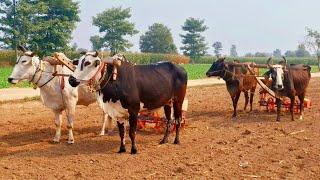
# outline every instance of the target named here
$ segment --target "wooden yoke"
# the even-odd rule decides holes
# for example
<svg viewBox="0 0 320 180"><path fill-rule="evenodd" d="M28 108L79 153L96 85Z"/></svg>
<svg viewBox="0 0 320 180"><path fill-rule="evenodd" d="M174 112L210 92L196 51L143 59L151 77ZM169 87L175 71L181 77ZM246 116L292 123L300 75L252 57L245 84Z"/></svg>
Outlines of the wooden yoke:
<svg viewBox="0 0 320 180"><path fill-rule="evenodd" d="M256 76L256 79L259 85L271 95L272 97L277 98L278 98L282 101L283 101L283 97L277 97L274 91L273 91L260 80L259 77ZM245 66L251 74L255 72L252 71L252 67L250 65L246 65L248 66Z"/></svg>
<svg viewBox="0 0 320 180"><path fill-rule="evenodd" d="M60 53L56 52L55 54L54 52L54 58L63 65L64 65L70 69L70 70L74 72L76 68L75 65L73 65L72 61L68 58L66 57L64 53Z"/></svg>
<svg viewBox="0 0 320 180"><path fill-rule="evenodd" d="M225 62L225 64L230 65L232 65L238 67L246 67L249 65L245 63L230 62ZM268 65L264 64L259 64L251 63L250 67L253 68L268 68Z"/></svg>

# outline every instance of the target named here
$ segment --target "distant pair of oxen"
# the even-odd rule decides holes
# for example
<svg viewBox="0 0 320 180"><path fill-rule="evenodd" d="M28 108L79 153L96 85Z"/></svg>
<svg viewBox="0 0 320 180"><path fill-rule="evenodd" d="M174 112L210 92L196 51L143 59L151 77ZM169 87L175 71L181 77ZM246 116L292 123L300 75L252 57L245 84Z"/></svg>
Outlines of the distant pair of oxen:
<svg viewBox="0 0 320 180"><path fill-rule="evenodd" d="M53 142L59 142L61 135L61 115L63 110L66 110L69 134L68 139L68 143L74 143L73 130L72 132L76 104L89 105L97 100L104 113L103 124L100 135L104 134L106 120L108 119L109 128L112 120L116 120L118 125L121 142L119 153L126 152L124 139L125 133L125 129L124 120L128 118L130 127L129 134L132 143L131 150L131 154L137 154L137 149L135 139L137 124L137 117L140 110L146 109L150 110L163 107L168 123L163 139L160 143L167 143L168 139L171 122L171 111L173 106L173 112L176 125L176 136L174 141L175 145L180 143L179 134L182 115L182 106L186 92L187 82L187 74L183 68L168 62L164 62L147 65L135 65L126 60L124 56L118 55L103 60L98 56L98 52L84 52L79 60L75 71L73 72L64 66L57 66L56 68L48 62L40 60L33 52L26 50L23 46L19 46L22 54L18 59L11 75L8 79L10 83L15 84L22 80L27 80L35 84L40 90L42 102L48 107L52 109L55 114L56 133ZM53 75L55 69L58 74L70 74L70 77L61 77Z"/></svg>
<svg viewBox="0 0 320 180"><path fill-rule="evenodd" d="M268 71L264 74L266 78L264 82L270 82L268 79L271 77L271 80L270 88L275 92L277 109L277 121L280 121L280 114L282 102L282 97L289 97L291 102L290 106L291 118L294 121L294 115L293 110L295 102L295 96L298 96L300 103L300 119L303 119L304 100L311 76L311 67L306 65L298 64L288 64L286 59L287 58L283 57L284 61L282 61L278 64L274 65L270 64L271 58L268 59L267 64ZM206 74L209 77L213 76L220 77L226 82L227 89L231 97L233 104L234 109L233 116L235 118L237 114L236 112L238 100L242 91L245 95L245 111L247 106L249 97L248 94L250 91L250 111L252 110L252 106L253 98L257 83L256 77L254 77L259 75L259 68L250 68L251 63L243 63L243 67L235 67L233 64L225 63L225 57L214 62Z"/></svg>

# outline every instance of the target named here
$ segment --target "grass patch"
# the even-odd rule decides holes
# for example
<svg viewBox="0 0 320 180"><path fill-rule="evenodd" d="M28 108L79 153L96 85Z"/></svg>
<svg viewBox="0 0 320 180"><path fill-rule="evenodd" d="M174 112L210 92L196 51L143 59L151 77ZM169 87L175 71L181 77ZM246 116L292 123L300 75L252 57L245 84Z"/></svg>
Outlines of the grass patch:
<svg viewBox="0 0 320 180"><path fill-rule="evenodd" d="M188 74L188 79L191 80L197 79L206 78L205 72L206 73L208 71L211 66L211 64L185 64L180 66L184 67ZM312 68L311 71L312 73L319 72L318 69L318 67L314 65L312 65L311 68ZM262 68L260 70L260 75L264 74L267 70L268 69Z"/></svg>
<svg viewBox="0 0 320 180"><path fill-rule="evenodd" d="M11 73L13 69L12 67L0 67L0 88L4 88L17 87L21 88L26 87L31 87L28 82L21 82L16 85L13 85L7 82L9 81L7 80Z"/></svg>
<svg viewBox="0 0 320 180"><path fill-rule="evenodd" d="M207 76L205 75L208 70L211 66L211 64L186 64L181 66L184 67L188 74L188 79L191 80L204 78Z"/></svg>

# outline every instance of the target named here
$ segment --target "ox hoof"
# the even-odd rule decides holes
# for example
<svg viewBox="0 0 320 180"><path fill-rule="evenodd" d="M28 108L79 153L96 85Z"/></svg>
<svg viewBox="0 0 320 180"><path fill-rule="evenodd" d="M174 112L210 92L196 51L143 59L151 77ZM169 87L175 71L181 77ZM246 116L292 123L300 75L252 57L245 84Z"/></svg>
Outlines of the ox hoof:
<svg viewBox="0 0 320 180"><path fill-rule="evenodd" d="M137 154L137 149L136 148L132 148L131 150L131 154Z"/></svg>
<svg viewBox="0 0 320 180"><path fill-rule="evenodd" d="M100 136L104 136L105 134L104 130L103 132L102 130L99 135Z"/></svg>
<svg viewBox="0 0 320 180"><path fill-rule="evenodd" d="M100 133L99 136L105 136L105 134L104 133Z"/></svg>
<svg viewBox="0 0 320 180"><path fill-rule="evenodd" d="M57 144L60 143L59 139L53 139L52 142L53 144Z"/></svg>
<svg viewBox="0 0 320 180"><path fill-rule="evenodd" d="M74 144L74 140L68 140L68 142L66 143L70 144Z"/></svg>
<svg viewBox="0 0 320 180"><path fill-rule="evenodd" d="M118 153L122 153L126 152L126 150L125 146L121 146L118 152Z"/></svg>
<svg viewBox="0 0 320 180"><path fill-rule="evenodd" d="M180 140L179 139L175 139L174 142L174 144L180 144Z"/></svg>
<svg viewBox="0 0 320 180"><path fill-rule="evenodd" d="M168 143L168 140L166 139L162 139L164 140L161 140L159 144L164 144Z"/></svg>

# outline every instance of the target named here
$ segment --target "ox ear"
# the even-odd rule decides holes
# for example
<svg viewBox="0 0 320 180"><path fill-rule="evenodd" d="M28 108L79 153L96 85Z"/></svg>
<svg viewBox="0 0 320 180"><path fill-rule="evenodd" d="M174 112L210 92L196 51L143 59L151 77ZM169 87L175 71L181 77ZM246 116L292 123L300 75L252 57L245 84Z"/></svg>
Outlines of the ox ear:
<svg viewBox="0 0 320 180"><path fill-rule="evenodd" d="M81 55L84 55L88 52L85 51L80 52Z"/></svg>
<svg viewBox="0 0 320 180"><path fill-rule="evenodd" d="M74 59L72 62L72 64L77 66L79 62L79 60L78 59Z"/></svg>
<svg viewBox="0 0 320 180"><path fill-rule="evenodd" d="M101 62L99 61L101 60L95 60L94 64L96 68L98 66L99 66Z"/></svg>
<svg viewBox="0 0 320 180"><path fill-rule="evenodd" d="M18 45L17 49L23 52L26 52L27 50L24 46L20 45Z"/></svg>
<svg viewBox="0 0 320 180"><path fill-rule="evenodd" d="M99 53L98 51L95 51L95 55L94 53L93 57L98 57Z"/></svg>

